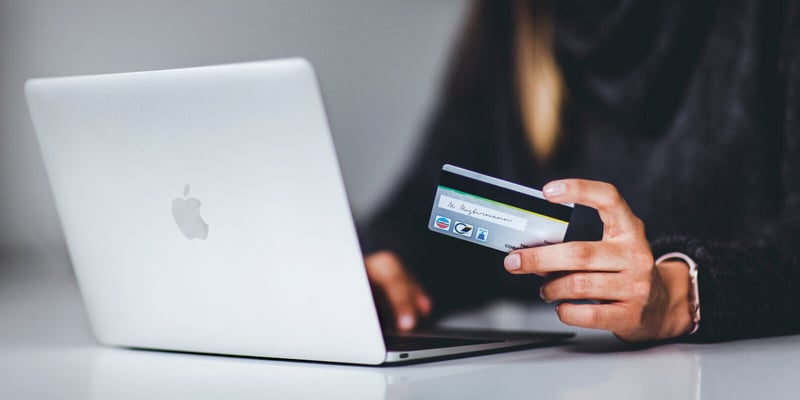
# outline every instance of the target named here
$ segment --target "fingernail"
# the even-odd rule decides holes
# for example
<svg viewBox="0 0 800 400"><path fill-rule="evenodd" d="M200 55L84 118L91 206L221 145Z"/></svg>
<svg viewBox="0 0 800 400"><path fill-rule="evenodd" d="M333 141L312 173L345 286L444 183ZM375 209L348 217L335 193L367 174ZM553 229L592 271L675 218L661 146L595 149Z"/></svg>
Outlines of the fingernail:
<svg viewBox="0 0 800 400"><path fill-rule="evenodd" d="M405 315L401 315L398 319L398 325L401 330L409 330L413 328L414 324L414 317L408 314L403 314Z"/></svg>
<svg viewBox="0 0 800 400"><path fill-rule="evenodd" d="M555 312L558 313L561 303L558 303L555 307Z"/></svg>
<svg viewBox="0 0 800 400"><path fill-rule="evenodd" d="M547 196L557 196L561 195L565 192L566 188L565 183L556 182L554 183L550 183L544 186L543 193Z"/></svg>
<svg viewBox="0 0 800 400"><path fill-rule="evenodd" d="M506 256L504 260L504 264L505 268L509 271L513 271L518 270L521 266L521 259L519 254L511 254Z"/></svg>
<svg viewBox="0 0 800 400"><path fill-rule="evenodd" d="M543 286L540 286L539 295L539 296L541 299L546 301L543 294Z"/></svg>

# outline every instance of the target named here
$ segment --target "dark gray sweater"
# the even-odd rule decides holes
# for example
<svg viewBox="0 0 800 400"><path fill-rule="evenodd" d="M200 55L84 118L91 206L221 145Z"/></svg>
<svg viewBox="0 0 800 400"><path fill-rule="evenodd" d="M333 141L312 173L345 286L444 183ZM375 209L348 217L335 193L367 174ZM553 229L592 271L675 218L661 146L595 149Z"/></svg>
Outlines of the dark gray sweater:
<svg viewBox="0 0 800 400"><path fill-rule="evenodd" d="M537 299L539 278L511 276L503 270L501 253L429 232L426 226L441 164L450 163L537 188L553 178L574 177L613 182L646 225L655 257L670 251L684 252L699 264L702 324L694 340L719 340L800 332L800 218L800 7L797 1L695 1L594 1L555 0L556 54L567 83L569 100L564 113L564 129L555 160L545 164L535 161L522 131L513 79L512 42L512 11L509 1L487 1L477 4L477 17L458 48L437 109L426 136L406 176L384 206L360 232L365 253L386 249L395 251L432 294L438 312L471 305L501 296Z"/></svg>

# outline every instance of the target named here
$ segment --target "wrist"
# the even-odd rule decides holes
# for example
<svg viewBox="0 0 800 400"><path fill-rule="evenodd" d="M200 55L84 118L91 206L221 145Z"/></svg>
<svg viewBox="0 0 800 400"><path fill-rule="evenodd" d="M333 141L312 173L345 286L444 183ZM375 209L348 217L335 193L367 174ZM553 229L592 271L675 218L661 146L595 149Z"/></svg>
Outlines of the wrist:
<svg viewBox="0 0 800 400"><path fill-rule="evenodd" d="M692 285L689 272L690 268L688 264L681 260L671 259L658 263L656 266L659 274L667 289L668 303L664 323L662 327L662 335L666 338L678 337L688 334L693 330L694 324L693 317L691 311L691 304Z"/></svg>

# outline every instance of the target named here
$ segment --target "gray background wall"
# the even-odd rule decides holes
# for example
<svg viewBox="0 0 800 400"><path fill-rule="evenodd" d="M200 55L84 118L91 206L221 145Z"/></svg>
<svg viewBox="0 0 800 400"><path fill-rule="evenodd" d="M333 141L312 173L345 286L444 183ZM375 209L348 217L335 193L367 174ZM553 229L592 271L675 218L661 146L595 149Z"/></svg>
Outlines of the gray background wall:
<svg viewBox="0 0 800 400"><path fill-rule="evenodd" d="M468 5L465 0L407 1L329 0L0 0L0 258L41 257L62 259L66 256L59 226L25 106L22 89L25 80L32 77L158 69L266 59L290 56L305 56L317 67L345 179L357 219L367 216L400 173L428 115L450 47Z"/></svg>

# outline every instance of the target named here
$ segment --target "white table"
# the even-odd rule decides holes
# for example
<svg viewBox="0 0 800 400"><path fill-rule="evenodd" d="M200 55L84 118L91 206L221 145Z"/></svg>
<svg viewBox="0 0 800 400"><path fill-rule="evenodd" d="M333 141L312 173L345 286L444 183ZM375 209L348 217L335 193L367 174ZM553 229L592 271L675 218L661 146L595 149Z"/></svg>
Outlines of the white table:
<svg viewBox="0 0 800 400"><path fill-rule="evenodd" d="M102 347L94 344L75 284L67 268L49 268L50 272L21 263L0 270L0 399L294 399L340 398L345 399L601 399L723 399L800 398L797 383L800 378L800 336L793 336L702 345L672 344L637 350L625 346L606 333L578 329L578 336L566 345L398 367L366 367L122 349ZM549 307L502 303L448 319L447 325L563 330Z"/></svg>

